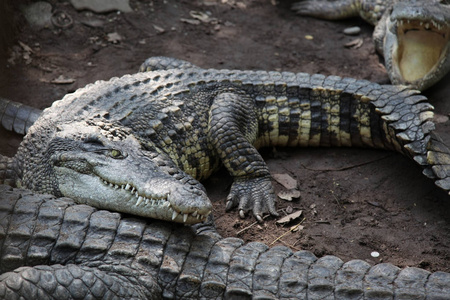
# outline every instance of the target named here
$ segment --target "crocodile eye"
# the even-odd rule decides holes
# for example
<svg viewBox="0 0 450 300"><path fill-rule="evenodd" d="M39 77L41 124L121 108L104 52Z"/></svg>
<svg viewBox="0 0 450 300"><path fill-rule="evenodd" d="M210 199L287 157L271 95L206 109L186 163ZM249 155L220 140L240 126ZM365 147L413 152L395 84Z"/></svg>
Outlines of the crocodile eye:
<svg viewBox="0 0 450 300"><path fill-rule="evenodd" d="M121 151L115 149L111 149L113 150L110 150L110 156L113 158L117 158L115 159L122 158L124 157L122 153L121 152Z"/></svg>

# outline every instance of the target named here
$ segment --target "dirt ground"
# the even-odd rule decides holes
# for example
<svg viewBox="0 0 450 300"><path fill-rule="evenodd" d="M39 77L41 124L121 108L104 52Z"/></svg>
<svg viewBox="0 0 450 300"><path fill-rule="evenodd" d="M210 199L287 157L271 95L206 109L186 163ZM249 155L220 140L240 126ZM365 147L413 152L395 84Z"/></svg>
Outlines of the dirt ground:
<svg viewBox="0 0 450 300"><path fill-rule="evenodd" d="M289 8L293 1L247 0L216 0L180 1L170 0L144 1L130 0L134 12L97 14L87 11L77 11L66 1L49 0L55 11L62 12L74 21L67 29L53 26L40 30L30 27L16 8L14 14L18 28L16 40L9 48L7 60L1 61L0 84L0 96L43 109L66 94L94 81L134 72L147 57L161 55L186 59L204 68L255 69L331 74L388 83L388 79L380 57L375 53L371 38L372 27L357 19L334 22L296 16ZM303 210L302 216L285 226L277 225L274 218L267 218L264 224L255 224L253 218L240 219L235 211L225 213L224 202L232 180L224 169L204 183L214 204L214 212L219 232L225 236L237 236L247 241L260 241L270 244L309 250L320 256L332 254L346 260L358 258L372 263L387 262L403 267L408 266L420 267L432 271L450 271L450 198L421 174L421 170L412 162L396 153L367 149L290 149L276 148L263 151L272 174L288 174L298 181L301 197L291 202L280 200L278 206L281 216L293 211ZM438 132L450 143L448 115L450 108L450 80L448 75L443 81L426 92L438 115ZM0 133L0 154L14 155L21 138L2 129ZM343 35L342 30L351 26L360 26L363 32L357 37ZM364 42L360 48L345 48L345 44L359 38ZM207 22L194 20L192 11L208 17ZM274 181L276 192L283 190L283 186ZM371 257L372 251L378 251L380 257ZM289 231L293 225L298 231Z"/></svg>

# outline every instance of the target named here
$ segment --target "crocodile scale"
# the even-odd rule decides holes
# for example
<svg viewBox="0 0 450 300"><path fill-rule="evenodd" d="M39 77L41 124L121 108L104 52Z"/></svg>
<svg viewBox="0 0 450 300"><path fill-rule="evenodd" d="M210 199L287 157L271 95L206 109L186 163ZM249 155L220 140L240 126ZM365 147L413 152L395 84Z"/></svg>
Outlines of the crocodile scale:
<svg viewBox="0 0 450 300"><path fill-rule="evenodd" d="M212 233L197 234L190 228L171 223L126 217L119 214L76 204L71 199L37 194L3 185L0 188L0 272L7 272L0 276L0 299L223 299L447 299L450 294L450 274L443 272L431 272L411 267L401 269L388 263L371 265L361 260L343 261L334 255L318 258L308 251L292 252L288 247L280 246L270 248L264 244L256 242L246 243L237 238L222 238Z"/></svg>

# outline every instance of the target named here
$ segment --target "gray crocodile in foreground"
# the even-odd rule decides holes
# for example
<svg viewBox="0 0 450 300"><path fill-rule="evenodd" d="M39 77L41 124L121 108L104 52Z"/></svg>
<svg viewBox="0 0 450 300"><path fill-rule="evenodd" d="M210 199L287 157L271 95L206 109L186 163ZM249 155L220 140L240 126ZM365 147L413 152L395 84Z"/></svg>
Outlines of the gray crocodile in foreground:
<svg viewBox="0 0 450 300"><path fill-rule="evenodd" d="M437 299L450 299L450 274L443 272L430 272L416 268L400 268L386 263L371 265L361 260L344 261L334 256L325 256L319 259L307 251L294 252L283 246L270 248L262 243L253 242L246 244L238 238L221 238L213 232L196 233L189 227L177 224L140 218L134 218L84 205L78 205L68 198L57 199L53 196L34 194L28 190L14 189L5 185L0 185L0 273L0 299L20 299L229 299Z"/></svg>
<svg viewBox="0 0 450 300"><path fill-rule="evenodd" d="M373 35L375 47L380 54L384 56L386 68L392 84L411 85L414 89L425 90L443 78L450 70L450 2L445 0L345 0L330 1L324 0L316 1L312 0L299 2L293 5L293 9L302 15L312 16L325 19L340 19L355 16L360 16L371 24L376 25Z"/></svg>
<svg viewBox="0 0 450 300"><path fill-rule="evenodd" d="M430 140L430 133L434 128L432 108L425 96L401 86L383 86L364 80L300 73L201 69L184 62L188 67L144 72L97 82L68 95L45 110L29 130L14 158L1 157L0 180L9 184L27 188L37 192L69 197L80 203L85 203L95 207L143 216L192 224L204 220L211 210L211 204L199 180L206 178L223 164L235 179L227 200L227 209L238 206L240 216L251 210L260 222L264 213L276 214L275 197L268 168L256 149L265 146L362 146L396 150L411 158L424 168L424 174L435 179L436 185L450 191L449 150L435 139ZM181 61L158 57L156 61L172 61L183 66ZM1 116L9 115L8 104Z"/></svg>

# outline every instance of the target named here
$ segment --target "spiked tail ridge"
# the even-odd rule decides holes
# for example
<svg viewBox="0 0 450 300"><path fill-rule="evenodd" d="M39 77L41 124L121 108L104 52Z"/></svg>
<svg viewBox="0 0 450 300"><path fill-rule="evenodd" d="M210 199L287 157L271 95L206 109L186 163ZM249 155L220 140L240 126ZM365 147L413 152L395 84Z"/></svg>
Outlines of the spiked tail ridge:
<svg viewBox="0 0 450 300"><path fill-rule="evenodd" d="M450 149L437 134L433 132L430 135L430 139L428 145L427 158L427 162L428 166L423 173L427 176L435 180L435 184L440 188L450 194Z"/></svg>
<svg viewBox="0 0 450 300"><path fill-rule="evenodd" d="M30 126L37 120L40 115L42 111L38 109L20 103L5 99L0 97L0 122L5 129L22 135L26 134Z"/></svg>

